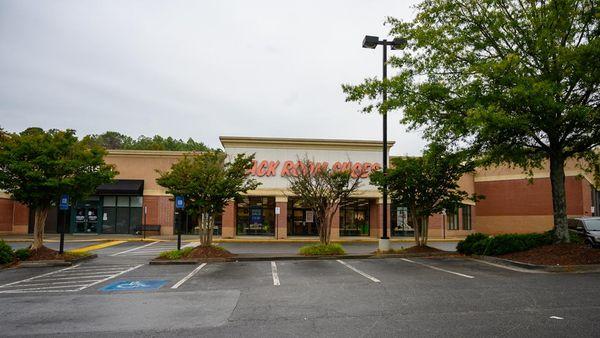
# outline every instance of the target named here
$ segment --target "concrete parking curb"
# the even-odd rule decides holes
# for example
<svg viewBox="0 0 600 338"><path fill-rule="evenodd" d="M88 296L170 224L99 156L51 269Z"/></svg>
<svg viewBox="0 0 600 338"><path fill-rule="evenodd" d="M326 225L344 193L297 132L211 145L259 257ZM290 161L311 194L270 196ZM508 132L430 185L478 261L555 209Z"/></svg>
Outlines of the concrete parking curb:
<svg viewBox="0 0 600 338"><path fill-rule="evenodd" d="M35 261L23 261L14 267L20 268L19 267L23 268L44 267L56 267L71 266L74 264L93 259L98 257L96 254L91 254L91 255L83 257L68 261L64 260L57 260Z"/></svg>
<svg viewBox="0 0 600 338"><path fill-rule="evenodd" d="M354 259L375 259L396 258L439 257L457 257L456 252L442 252L440 253L417 253L395 254L376 255L370 254L358 254L336 255L311 256L295 255L240 255L229 258L205 258L177 260L172 260L154 259L149 262L150 265L181 265L196 264L206 262L235 262L258 261L274 261L297 260L323 260Z"/></svg>
<svg viewBox="0 0 600 338"><path fill-rule="evenodd" d="M574 273L583 272L600 272L600 264L580 265L567 265L563 266L557 265L539 265L515 261L491 256L472 255L471 257L475 259L506 266L510 267L514 267L523 269L535 271L550 272L570 272Z"/></svg>

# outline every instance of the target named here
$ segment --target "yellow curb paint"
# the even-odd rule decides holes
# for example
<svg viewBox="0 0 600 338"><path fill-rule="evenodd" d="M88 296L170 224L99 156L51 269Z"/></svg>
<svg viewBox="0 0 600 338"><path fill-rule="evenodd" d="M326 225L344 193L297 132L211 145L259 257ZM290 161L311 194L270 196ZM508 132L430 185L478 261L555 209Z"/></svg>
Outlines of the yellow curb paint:
<svg viewBox="0 0 600 338"><path fill-rule="evenodd" d="M110 241L108 242L101 243L99 244L91 245L80 248L74 249L69 251L75 253L80 253L87 252L100 249L125 243L125 241Z"/></svg>

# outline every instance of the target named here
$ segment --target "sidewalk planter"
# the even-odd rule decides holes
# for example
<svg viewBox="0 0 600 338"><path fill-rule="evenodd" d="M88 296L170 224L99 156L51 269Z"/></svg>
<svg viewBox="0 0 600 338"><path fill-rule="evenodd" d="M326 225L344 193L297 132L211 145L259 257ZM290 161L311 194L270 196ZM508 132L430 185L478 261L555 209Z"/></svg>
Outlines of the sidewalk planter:
<svg viewBox="0 0 600 338"><path fill-rule="evenodd" d="M258 255L244 254L229 258L188 259L180 260L174 260L154 259L149 262L150 265L175 265L196 264L206 262L232 262L255 261L274 261L297 260L313 260L364 259L406 258L427 257L455 257L457 256L456 252L442 252L438 253L417 253L395 254L385 254L381 255L367 254L326 255L318 256L288 255Z"/></svg>
<svg viewBox="0 0 600 338"><path fill-rule="evenodd" d="M551 272L549 273L564 272L578 273L587 272L600 272L600 264L576 265L539 265L515 261L491 256L472 255L471 257L475 259L489 262L510 267L515 267L528 270L543 272Z"/></svg>
<svg viewBox="0 0 600 338"><path fill-rule="evenodd" d="M71 266L78 263L96 258L97 258L97 254L90 254L92 255L77 258L72 260L51 260L29 261L22 261L17 264L16 267L30 268L31 267L64 267Z"/></svg>

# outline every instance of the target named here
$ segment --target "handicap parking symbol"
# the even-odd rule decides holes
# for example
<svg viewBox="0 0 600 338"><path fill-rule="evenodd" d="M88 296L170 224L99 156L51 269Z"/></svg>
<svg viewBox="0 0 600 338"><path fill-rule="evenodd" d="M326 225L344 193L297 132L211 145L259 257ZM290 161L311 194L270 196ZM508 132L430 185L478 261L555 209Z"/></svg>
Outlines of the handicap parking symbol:
<svg viewBox="0 0 600 338"><path fill-rule="evenodd" d="M110 292L115 291L142 291L157 290L168 282L165 280L136 280L132 281L126 280L124 281L118 281L108 285L100 289L100 291Z"/></svg>

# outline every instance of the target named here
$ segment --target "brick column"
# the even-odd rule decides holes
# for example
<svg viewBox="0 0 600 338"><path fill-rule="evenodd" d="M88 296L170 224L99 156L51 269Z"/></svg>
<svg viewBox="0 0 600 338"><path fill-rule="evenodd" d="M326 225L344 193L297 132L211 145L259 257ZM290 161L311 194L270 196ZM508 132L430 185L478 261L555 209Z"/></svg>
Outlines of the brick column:
<svg viewBox="0 0 600 338"><path fill-rule="evenodd" d="M234 238L236 233L235 228L236 230L235 207L235 201L230 201L227 205L222 215L222 232L221 238Z"/></svg>
<svg viewBox="0 0 600 338"><path fill-rule="evenodd" d="M276 203L276 207L280 207L280 214L276 216L277 220L276 239L283 239L287 238L287 208L288 200L287 196L276 196L275 199Z"/></svg>
<svg viewBox="0 0 600 338"><path fill-rule="evenodd" d="M340 214L339 209L337 210L335 214L332 221L331 228L331 240L339 240L340 238L340 234L339 230L340 226Z"/></svg>
<svg viewBox="0 0 600 338"><path fill-rule="evenodd" d="M376 199L372 199L374 200L370 200L369 207L369 213L370 233L370 237L375 238L379 238L381 233L380 212L381 214L380 205Z"/></svg>
<svg viewBox="0 0 600 338"><path fill-rule="evenodd" d="M378 199L377 202L377 206L378 210L377 212L378 218L377 222L378 228L376 232L376 237L380 239L383 234L383 199ZM391 224L391 203L388 199L387 217L388 223L388 236L391 237L391 230L390 232Z"/></svg>

